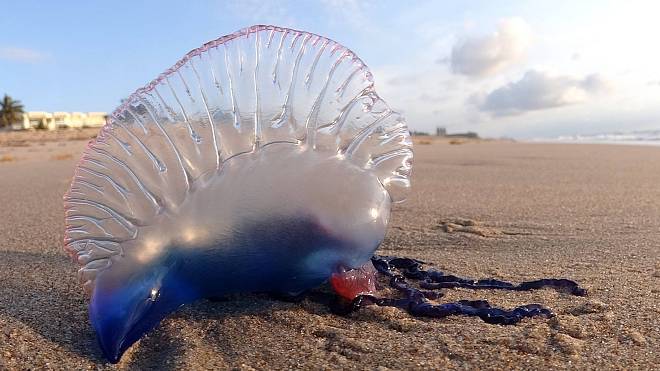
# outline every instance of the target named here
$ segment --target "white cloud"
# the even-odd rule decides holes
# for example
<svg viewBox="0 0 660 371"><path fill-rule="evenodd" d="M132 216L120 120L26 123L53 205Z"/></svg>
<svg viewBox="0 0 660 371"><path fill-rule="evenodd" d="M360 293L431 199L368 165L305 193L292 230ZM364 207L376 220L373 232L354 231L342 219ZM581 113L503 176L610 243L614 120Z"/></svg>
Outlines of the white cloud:
<svg viewBox="0 0 660 371"><path fill-rule="evenodd" d="M476 105L480 111L492 114L494 116L506 116L522 114L526 112L570 105L583 102L593 95L611 90L610 82L598 74L593 74L580 78L563 75L552 75L545 72L529 69L519 81L513 82L496 89L486 94L479 94L471 97L470 102Z"/></svg>
<svg viewBox="0 0 660 371"><path fill-rule="evenodd" d="M414 68L407 66L385 66L372 69L375 80L375 86L378 93L393 109L402 113L406 118L411 130L434 131L436 126L443 126L452 132L463 131L471 124L472 107L466 107L465 101L474 90L469 82L455 77L443 66L431 63L417 63Z"/></svg>
<svg viewBox="0 0 660 371"><path fill-rule="evenodd" d="M33 63L41 62L47 59L48 55L33 49L12 47L0 47L0 60L6 60L18 62Z"/></svg>
<svg viewBox="0 0 660 371"><path fill-rule="evenodd" d="M518 62L524 57L527 49L531 42L532 34L530 26L521 18L511 18L500 21L496 32L489 36L473 37L468 37L453 46L450 59L451 68L454 73L475 77L480 77L493 75Z"/></svg>

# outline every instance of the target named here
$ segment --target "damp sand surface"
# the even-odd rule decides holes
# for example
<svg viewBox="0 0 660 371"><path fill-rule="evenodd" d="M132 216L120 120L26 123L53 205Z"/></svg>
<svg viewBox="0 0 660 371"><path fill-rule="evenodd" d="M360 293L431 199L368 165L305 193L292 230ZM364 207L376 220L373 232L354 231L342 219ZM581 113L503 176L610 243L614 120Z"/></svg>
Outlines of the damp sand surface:
<svg viewBox="0 0 660 371"><path fill-rule="evenodd" d="M527 319L514 326L489 325L476 318L454 317L439 320L414 318L394 308L368 307L345 318L331 314L325 305L310 299L295 303L273 300L265 295L237 295L215 302L203 301L181 309L128 351L118 365L105 364L87 318L87 301L75 277L76 267L61 250L63 222L62 197L69 185L75 164L85 146L89 133L21 133L22 145L16 145L16 134L0 132L0 169L0 369L497 369L657 369L660 359L660 148L604 145L542 144L467 140L454 144L442 139L416 143L413 191L408 201L393 208L391 227L379 253L419 258L450 274L479 278L490 277L515 282L551 277L575 279L590 290L587 297L574 297L551 290L524 292L448 290L440 302L467 299L485 299L505 309L528 303L540 303L556 311L556 317Z"/></svg>

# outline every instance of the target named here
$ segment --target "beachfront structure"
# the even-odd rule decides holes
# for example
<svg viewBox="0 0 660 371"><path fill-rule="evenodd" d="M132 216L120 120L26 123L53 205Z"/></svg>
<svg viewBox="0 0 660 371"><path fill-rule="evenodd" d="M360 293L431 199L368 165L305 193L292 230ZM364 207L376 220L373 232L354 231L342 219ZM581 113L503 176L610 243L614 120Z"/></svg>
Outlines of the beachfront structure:
<svg viewBox="0 0 660 371"><path fill-rule="evenodd" d="M449 134L446 129L445 127L438 127L440 126L436 127L436 136L440 137L453 138L479 138L478 134L475 132L467 131L469 132L459 133Z"/></svg>
<svg viewBox="0 0 660 371"><path fill-rule="evenodd" d="M54 130L60 128L73 128L96 127L100 127L105 124L107 115L105 112L53 112L32 111L23 113L20 121L12 123L12 128L15 130L38 129Z"/></svg>

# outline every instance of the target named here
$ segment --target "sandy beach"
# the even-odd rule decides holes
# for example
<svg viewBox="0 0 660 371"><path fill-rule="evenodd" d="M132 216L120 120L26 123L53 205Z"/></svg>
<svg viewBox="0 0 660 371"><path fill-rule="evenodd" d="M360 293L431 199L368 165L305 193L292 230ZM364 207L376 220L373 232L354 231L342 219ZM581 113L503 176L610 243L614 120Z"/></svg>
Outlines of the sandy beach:
<svg viewBox="0 0 660 371"><path fill-rule="evenodd" d="M576 297L546 289L527 292L448 290L441 302L469 299L486 299L498 307L509 308L528 303L540 303L554 310L556 317L527 319L514 326L489 325L479 319L458 316L440 320L415 318L397 309L369 307L344 318L330 313L327 307L311 300L294 303L273 300L265 295L237 295L220 302L202 301L182 309L128 351L117 366L105 363L87 318L87 300L76 278L77 266L62 252L63 224L62 196L69 185L75 163L94 130L51 133L0 133L0 369L11 369L479 369L657 369L660 362L660 147L574 144L534 144L499 141L457 141L416 139L413 190L407 202L394 206L390 228L379 253L419 258L448 273L475 278L494 278L516 282L549 277L574 279L589 290L588 297Z"/></svg>

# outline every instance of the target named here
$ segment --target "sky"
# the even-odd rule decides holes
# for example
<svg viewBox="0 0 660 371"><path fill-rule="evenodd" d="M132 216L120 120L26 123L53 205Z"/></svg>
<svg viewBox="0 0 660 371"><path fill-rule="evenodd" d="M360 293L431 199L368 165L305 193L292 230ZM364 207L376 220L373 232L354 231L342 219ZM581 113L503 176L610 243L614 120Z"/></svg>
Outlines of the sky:
<svg viewBox="0 0 660 371"><path fill-rule="evenodd" d="M449 132L475 131L486 137L540 138L570 135L660 129L660 50L658 46L660 1L390 1L322 0L316 1L254 0L220 1L66 1L0 0L0 91L20 100L28 111L113 111L122 99L157 76L188 52L205 42L254 24L273 24L312 32L332 39L350 48L371 67L377 92L396 110L404 114L411 130L434 132L437 126L446 127Z"/></svg>

